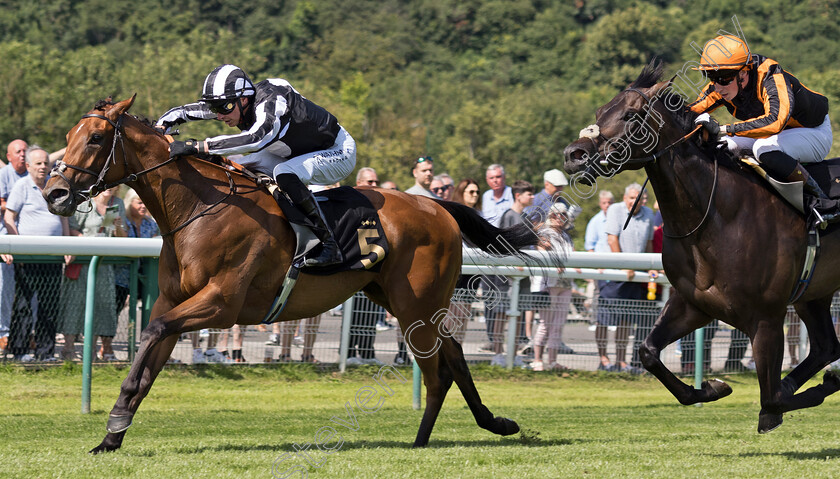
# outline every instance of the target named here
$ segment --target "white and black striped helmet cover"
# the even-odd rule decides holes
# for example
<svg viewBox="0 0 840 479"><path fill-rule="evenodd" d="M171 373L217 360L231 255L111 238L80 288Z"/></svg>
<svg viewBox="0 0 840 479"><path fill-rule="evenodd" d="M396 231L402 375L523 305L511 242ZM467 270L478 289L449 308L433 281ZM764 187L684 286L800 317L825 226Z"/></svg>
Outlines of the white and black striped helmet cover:
<svg viewBox="0 0 840 479"><path fill-rule="evenodd" d="M203 86L201 100L206 100L229 99L244 96L250 96L255 94L255 89L251 81L242 69L234 65L227 64L215 68L206 78Z"/></svg>

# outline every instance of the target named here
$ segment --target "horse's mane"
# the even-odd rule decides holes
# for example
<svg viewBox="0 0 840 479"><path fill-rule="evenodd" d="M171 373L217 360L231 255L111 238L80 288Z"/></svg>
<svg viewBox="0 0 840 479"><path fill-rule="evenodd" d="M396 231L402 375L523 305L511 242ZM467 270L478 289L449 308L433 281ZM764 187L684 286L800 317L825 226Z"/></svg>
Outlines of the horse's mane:
<svg viewBox="0 0 840 479"><path fill-rule="evenodd" d="M108 108L116 104L112 99L112 97L107 97L109 98L98 100L95 104L93 109L98 111L105 112ZM153 122L144 116L131 114L130 116L135 119L143 125L151 129L160 134L160 132L154 128Z"/></svg>
<svg viewBox="0 0 840 479"><path fill-rule="evenodd" d="M664 102L678 128L686 134L696 127L695 120L699 115L690 109L682 96L670 85L660 90L658 95ZM720 148L714 143L703 142L697 134L691 141L711 158L717 158L724 166L740 170L739 159L727 148ZM660 81L663 74L664 64L655 57L642 69L638 77L630 84L628 88L649 88L655 85Z"/></svg>

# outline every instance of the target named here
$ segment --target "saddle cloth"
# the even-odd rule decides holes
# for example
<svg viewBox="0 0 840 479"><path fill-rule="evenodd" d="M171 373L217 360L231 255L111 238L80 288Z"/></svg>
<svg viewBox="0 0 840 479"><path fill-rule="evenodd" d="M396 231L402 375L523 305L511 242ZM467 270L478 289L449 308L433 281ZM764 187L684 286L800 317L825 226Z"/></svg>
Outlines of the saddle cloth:
<svg viewBox="0 0 840 479"><path fill-rule="evenodd" d="M362 270L379 272L382 261L390 249L377 212L366 196L351 187L344 186L313 193L324 215L345 258L344 262L333 266L303 269L307 274L318 275L327 275L350 270ZM254 173L233 160L215 155L199 155L200 158L232 171L236 171L249 178L259 185L264 186L275 199L291 225L296 235L296 248L293 264L300 265L307 254L317 253L320 243L312 231L312 225L303 213L298 210L276 185L271 177L261 173Z"/></svg>
<svg viewBox="0 0 840 479"><path fill-rule="evenodd" d="M360 270L378 272L389 250L388 243L377 212L366 196L351 187L344 186L317 192L315 196L324 215L345 258L344 262L333 266L303 269L307 274L318 275L327 275L350 270ZM312 232L311 225L305 215L294 206L285 195L275 188L272 193L297 235L296 261L320 248L320 244Z"/></svg>

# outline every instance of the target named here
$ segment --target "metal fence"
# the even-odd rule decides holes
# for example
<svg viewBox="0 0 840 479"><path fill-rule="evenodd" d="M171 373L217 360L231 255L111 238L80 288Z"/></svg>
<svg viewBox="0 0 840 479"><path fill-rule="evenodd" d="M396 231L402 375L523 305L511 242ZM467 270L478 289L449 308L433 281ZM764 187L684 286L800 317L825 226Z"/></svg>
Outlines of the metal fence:
<svg viewBox="0 0 840 479"><path fill-rule="evenodd" d="M411 353L406 349L397 320L359 293L351 301L315 318L258 327L243 326L228 330L207 330L182 335L172 354L172 361L181 363L216 362L238 363L291 362L340 363L342 320L348 316L350 320L347 366L363 364L409 364ZM559 367L582 370L597 370L600 364L596 334L597 319L607 314L616 318L614 324L605 327L607 355L615 362L618 345L631 366L640 367L635 351L660 312L662 302L645 300L600 300L585 283L554 295L525 293L518 296L519 317L513 334L515 347L514 366L527 366L532 363L540 325L559 324L560 343L554 345L555 357L547 357L550 338L544 340L541 359L547 369L554 361ZM82 356L82 328L85 305L85 267L76 279L56 258L51 262L24 263L15 265L14 307L10 318L12 333L4 355L5 360L43 361L80 360ZM506 299L488 308L481 296L485 294L480 287L478 291L457 290L453 298L448 327L461 342L468 362L492 362L503 366L508 350L510 300ZM130 317L131 304L114 284L114 270L129 268L132 260L122 259L100 266L96 291L97 303L93 333L99 341L95 349L98 360L103 361L102 336L111 336L115 361L128 361L142 323ZM751 350L746 336L722 323L715 323L706 328L704 336L704 370L709 371L735 371L751 367ZM694 372L694 334L663 350L662 359L671 370L690 374ZM794 364L807 350L798 319L791 308L788 315L786 365ZM142 318L142 301L138 301L133 317ZM831 312L836 318L840 310L840 301L835 300ZM626 337L626 341L615 344L618 337Z"/></svg>
<svg viewBox="0 0 840 479"><path fill-rule="evenodd" d="M617 317L615 324L605 328L608 357L616 360L616 335L629 365L639 367L633 354L660 312L661 301L599 300L585 281L569 292L551 295L515 294L520 285L515 280L507 298L497 305L480 285L476 290L458 290L454 296L448 325L462 344L468 361L520 366L531 364L541 324L549 326L541 360L546 367L555 364L572 369L595 370L599 365L596 319L605 313ZM249 364L282 361L300 361L351 366L365 363L404 364L410 359L396 319L359 293L351 301L316 318L262 327L248 326L226 331L204 331L182 335L172 354L173 363L224 362ZM76 280L72 268L63 267L60 255L33 261L24 260L10 268L6 265L0 295L0 337L4 328L14 330L4 348L3 360L38 361L80 360L83 342L78 325L85 309L84 266ZM151 281L140 281L141 288L123 304L112 270L138 264L131 258L108 258L96 285L97 311L93 336L113 337L113 359L128 361L136 348L143 317L153 299ZM704 369L715 371L741 370L750 366L751 352L746 336L717 321L704 331ZM671 370L689 374L694 371L694 334L663 350L662 359ZM502 264L516 265L515 258L487 263L468 252L465 256L464 274L530 274ZM807 352L807 343L793 310L788 313L786 365L794 363ZM611 279L624 277L620 271L566 270L565 277ZM124 240L113 254L131 254L130 244L145 245L137 255L154 256L154 245ZM26 240L27 253L57 251L55 243ZM568 263L593 267L605 259L586 252ZM618 255L618 265L614 255L609 259L619 268L654 255ZM562 324L560 344L551 344L551 325ZM89 254L101 247L98 243L86 249L74 246L80 252ZM106 350L98 345L94 351L101 361ZM347 344L346 361L342 361L342 340ZM145 277L157 275L150 262ZM836 300L831 313L837 318L840 306ZM551 347L559 354L549 359L546 350ZM342 321L350 324L343 340Z"/></svg>

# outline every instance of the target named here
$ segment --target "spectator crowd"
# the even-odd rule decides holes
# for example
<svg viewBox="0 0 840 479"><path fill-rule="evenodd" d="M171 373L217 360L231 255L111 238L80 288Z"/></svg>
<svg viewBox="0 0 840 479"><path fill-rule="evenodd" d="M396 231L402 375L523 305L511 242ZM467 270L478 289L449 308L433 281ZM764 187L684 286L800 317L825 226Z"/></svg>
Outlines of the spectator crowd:
<svg viewBox="0 0 840 479"><path fill-rule="evenodd" d="M635 272L627 271L627 281L572 281L552 275L535 275L519 280L519 318L509 318L509 296L514 279L496 275L460 275L445 326L459 343L466 342L468 330L482 335L475 353L489 355L492 365L506 365L507 327L515 327L515 365L539 371L568 369L563 360L581 352L564 343L563 331L575 297L584 298L594 311L590 331L597 350L599 371L638 374L643 372L635 351L656 318L657 303L647 300L646 283L632 281ZM49 362L78 360L84 325L84 308L87 268L70 255L54 263L17 262L12 255L2 255L0 266L0 351L4 360ZM51 215L41 194L53 163L63 152L53 154L19 139L7 144L6 164L0 170L0 234L148 238L160 235L156 224L134 190L114 188L103 192L69 218ZM576 233L575 220L582 210L563 191L569 181L558 168L545 171L538 186L521 179L509 182L502 164L488 165L483 183L471 177L456 181L448 174L435 172L435 158L422 155L407 165L415 181L403 191L412 195L457 202L470 207L494 226L505 228L523 224L535 230L546 230L569 241ZM599 210L585 226L584 250L594 252L660 252L662 217L647 205L647 193L636 183L627 186L619 202L610 191L599 191ZM397 365L409 364L411 351L402 336L397 317L364 297L356 299L351 315L347 365L383 364L383 359ZM103 361L119 360L114 344L119 314L126 306L129 293L129 267L124 265L100 267L95 287L96 311L92 332L99 344L97 358ZM321 316L257 329L266 347L265 361L318 363L315 345L321 322ZM199 331L181 338L192 342L192 363L256 361L243 355L243 343L248 327L236 326L229 331ZM394 181L380 179L373 167L358 168L355 186L400 190ZM731 369L747 368L745 335L734 331L727 367ZM377 355L376 335L387 332L394 337L393 359ZM683 342L682 372L693 372L693 339L688 337ZM608 333L614 332L614 352L608 352ZM534 249L547 250L555 246L543 242ZM292 346L302 347L300 355L293 358ZM790 355L797 360L793 341Z"/></svg>

